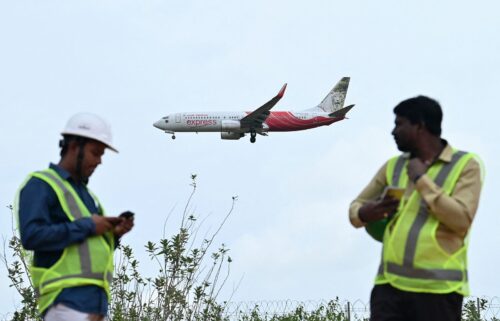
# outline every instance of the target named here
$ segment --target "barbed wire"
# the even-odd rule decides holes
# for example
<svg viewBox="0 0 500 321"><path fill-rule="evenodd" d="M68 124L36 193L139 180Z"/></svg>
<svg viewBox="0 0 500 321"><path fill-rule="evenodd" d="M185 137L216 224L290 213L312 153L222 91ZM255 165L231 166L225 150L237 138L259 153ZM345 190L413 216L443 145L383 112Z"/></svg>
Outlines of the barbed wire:
<svg viewBox="0 0 500 321"><path fill-rule="evenodd" d="M479 299L483 299L487 301L487 303L485 309L481 315L482 316L487 320L499 319L500 315L500 298L495 296L496 297L476 297L475 300Z"/></svg>
<svg viewBox="0 0 500 321"><path fill-rule="evenodd" d="M292 300L270 301L260 301L230 302L226 304L225 315L231 320L240 320L242 316L248 316L254 314L265 320L274 316L281 316L294 313L299 310L307 313L311 313L326 309L339 313L343 313L350 320L361 320L369 318L369 305L360 300L350 301L337 298L330 300L310 300L304 301Z"/></svg>
<svg viewBox="0 0 500 321"><path fill-rule="evenodd" d="M244 316L256 315L265 320L272 318L274 316L281 316L291 314L299 310L308 313L312 313L321 309L329 308L334 310L338 313L343 313L346 320L368 320L370 315L369 303L366 303L359 299L352 301L337 298L330 300L311 300L301 301L295 300L261 301L227 302L225 308L225 316L232 320L239 320ZM493 297L483 296L479 297L471 296L464 299L464 305L469 302L474 305L478 312L481 320L500 320L500 297ZM485 300L486 304L481 307L481 300Z"/></svg>

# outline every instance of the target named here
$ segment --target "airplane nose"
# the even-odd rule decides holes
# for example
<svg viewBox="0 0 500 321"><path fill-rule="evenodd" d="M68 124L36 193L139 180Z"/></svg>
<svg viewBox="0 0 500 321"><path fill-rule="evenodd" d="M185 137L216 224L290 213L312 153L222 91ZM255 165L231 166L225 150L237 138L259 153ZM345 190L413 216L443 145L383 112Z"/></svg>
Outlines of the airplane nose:
<svg viewBox="0 0 500 321"><path fill-rule="evenodd" d="M155 127L159 129L165 129L163 128L164 122L163 120L159 120L157 121L152 125Z"/></svg>

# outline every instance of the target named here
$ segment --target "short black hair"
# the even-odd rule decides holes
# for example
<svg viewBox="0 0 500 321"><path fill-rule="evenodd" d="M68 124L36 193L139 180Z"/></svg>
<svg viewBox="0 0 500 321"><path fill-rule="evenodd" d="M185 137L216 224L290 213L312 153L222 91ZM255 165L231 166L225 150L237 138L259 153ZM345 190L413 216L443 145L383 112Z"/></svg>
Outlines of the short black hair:
<svg viewBox="0 0 500 321"><path fill-rule="evenodd" d="M400 102L394 109L395 114L406 118L413 124L422 123L431 134L439 137L441 134L441 124L443 116L442 110L440 105L435 99L420 95Z"/></svg>
<svg viewBox="0 0 500 321"><path fill-rule="evenodd" d="M59 147L61 148L60 155L62 157L67 153L69 145L71 141L75 141L81 145L79 146L83 146L89 139L84 137L73 135L69 135L65 134L61 140L59 142Z"/></svg>

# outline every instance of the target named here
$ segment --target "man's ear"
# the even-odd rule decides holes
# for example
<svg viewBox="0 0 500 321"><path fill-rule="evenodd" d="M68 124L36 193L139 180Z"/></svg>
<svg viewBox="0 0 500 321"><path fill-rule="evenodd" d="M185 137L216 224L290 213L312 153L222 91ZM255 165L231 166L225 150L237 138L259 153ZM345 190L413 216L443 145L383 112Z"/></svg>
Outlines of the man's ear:
<svg viewBox="0 0 500 321"><path fill-rule="evenodd" d="M67 151L67 153L72 154L76 153L78 151L79 145L77 141L76 140L72 140L68 142Z"/></svg>
<svg viewBox="0 0 500 321"><path fill-rule="evenodd" d="M423 130L428 131L426 125L424 121L421 121L416 124L417 125L417 129L420 131Z"/></svg>

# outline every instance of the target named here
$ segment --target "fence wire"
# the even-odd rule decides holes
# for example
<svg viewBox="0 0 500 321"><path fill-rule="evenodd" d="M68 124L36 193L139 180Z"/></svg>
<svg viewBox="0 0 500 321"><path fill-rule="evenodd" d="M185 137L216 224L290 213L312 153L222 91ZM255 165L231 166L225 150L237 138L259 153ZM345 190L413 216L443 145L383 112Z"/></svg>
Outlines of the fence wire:
<svg viewBox="0 0 500 321"><path fill-rule="evenodd" d="M263 320L269 320L275 317L287 315L292 315L299 310L311 314L327 307L333 308L336 312L344 316L344 320L349 321L368 320L370 316L369 304L359 300L352 301L346 300L340 300L338 298L331 300L320 300L298 301L294 300L264 301L227 302L224 315L230 320L241 320L253 315L258 317ZM500 298L483 296L479 297L471 297L464 298L464 311L467 304L469 304L469 309L475 309L473 313L477 313L472 320L483 321L500 321Z"/></svg>
<svg viewBox="0 0 500 321"><path fill-rule="evenodd" d="M352 320L361 320L369 317L369 306L360 300L351 302L346 300L342 301L336 299L334 300L298 301L294 300L268 301L229 302L226 306L225 312L227 317L231 320L240 320L245 316L258 315L262 320L270 319L274 316L280 316L293 314L299 310L308 313L312 313L328 307L338 313L343 313L347 316L350 315Z"/></svg>
<svg viewBox="0 0 500 321"><path fill-rule="evenodd" d="M487 301L487 303L484 310L481 314L481 317L485 320L493 320L497 321L500 320L500 298L498 297L479 297L474 299L477 301L483 299Z"/></svg>

